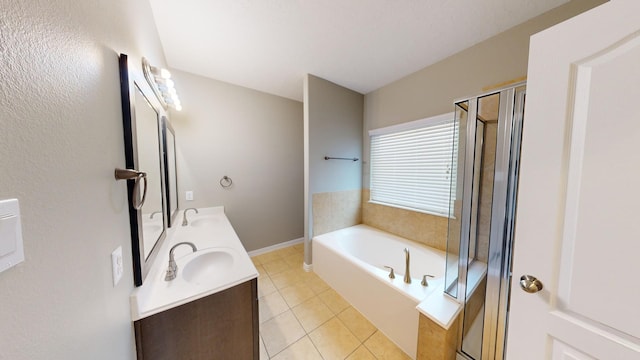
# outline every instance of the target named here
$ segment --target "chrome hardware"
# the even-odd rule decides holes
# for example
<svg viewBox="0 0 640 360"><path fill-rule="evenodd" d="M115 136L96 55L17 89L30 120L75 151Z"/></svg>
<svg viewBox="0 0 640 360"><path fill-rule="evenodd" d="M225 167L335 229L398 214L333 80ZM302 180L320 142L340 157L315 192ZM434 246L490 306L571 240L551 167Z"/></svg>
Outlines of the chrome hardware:
<svg viewBox="0 0 640 360"><path fill-rule="evenodd" d="M390 271L389 275L388 275L390 279L395 279L394 269L392 267L388 266L384 266L384 268L390 269Z"/></svg>
<svg viewBox="0 0 640 360"><path fill-rule="evenodd" d="M536 277L529 275L523 275L520 279L520 287L526 292L531 293L535 293L543 289L543 284Z"/></svg>
<svg viewBox="0 0 640 360"><path fill-rule="evenodd" d="M404 277L404 282L408 284L412 283L411 282L410 271L410 253L408 248L405 248L404 250L405 254L406 266Z"/></svg>
<svg viewBox="0 0 640 360"><path fill-rule="evenodd" d="M232 186L233 184L233 182L231 178L225 175L225 176L222 177L219 182L222 188L228 188Z"/></svg>
<svg viewBox="0 0 640 360"><path fill-rule="evenodd" d="M149 219L153 219L153 218L155 214L159 214L162 212L160 211L154 211L156 212L152 212L150 215Z"/></svg>
<svg viewBox="0 0 640 360"><path fill-rule="evenodd" d="M422 279L421 284L423 286L429 286L427 279L427 277L431 278L435 278L434 277L433 275L425 274Z"/></svg>
<svg viewBox="0 0 640 360"><path fill-rule="evenodd" d="M195 208L188 208L183 211L183 217L182 226L186 226L188 225L187 216L187 211L192 210L194 210L196 214L198 214L198 210Z"/></svg>
<svg viewBox="0 0 640 360"><path fill-rule="evenodd" d="M181 245L190 245L193 251L194 252L198 251L196 247L192 242L180 242L171 247L169 254L169 264L166 273L165 277L165 281L170 281L176 278L178 269L174 257L174 252L175 248Z"/></svg>
<svg viewBox="0 0 640 360"><path fill-rule="evenodd" d="M115 168L115 176L116 180L134 180L133 198L132 203L133 208L137 210L141 209L146 199L147 189L147 174L144 172L131 169L127 169ZM139 196L140 179L144 180L144 189L143 194L141 200L137 200Z"/></svg>

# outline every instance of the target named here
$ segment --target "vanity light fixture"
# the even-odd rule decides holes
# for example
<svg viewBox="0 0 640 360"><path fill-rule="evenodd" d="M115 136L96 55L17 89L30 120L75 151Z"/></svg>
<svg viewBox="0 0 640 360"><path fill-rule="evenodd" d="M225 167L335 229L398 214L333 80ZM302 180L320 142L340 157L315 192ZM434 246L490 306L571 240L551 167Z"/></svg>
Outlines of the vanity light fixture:
<svg viewBox="0 0 640 360"><path fill-rule="evenodd" d="M168 105L178 111L182 111L182 106L176 91L174 82L171 78L171 74L167 69L151 66L147 59L143 57L142 60L143 70L145 77L158 97L166 108Z"/></svg>

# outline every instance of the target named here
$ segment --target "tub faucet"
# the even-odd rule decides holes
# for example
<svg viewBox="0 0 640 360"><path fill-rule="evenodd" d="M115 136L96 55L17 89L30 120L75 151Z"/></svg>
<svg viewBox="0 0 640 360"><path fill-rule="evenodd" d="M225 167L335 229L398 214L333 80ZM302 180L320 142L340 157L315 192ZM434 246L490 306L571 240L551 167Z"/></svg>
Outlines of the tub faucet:
<svg viewBox="0 0 640 360"><path fill-rule="evenodd" d="M404 277L404 282L408 284L412 283L411 282L410 271L410 253L408 248L406 248L404 249L406 260L406 267Z"/></svg>
<svg viewBox="0 0 640 360"><path fill-rule="evenodd" d="M178 269L174 257L174 252L175 248L181 245L190 245L193 251L194 252L198 251L196 247L192 242L180 242L171 247L169 254L169 264L166 273L165 277L165 281L170 281L176 278Z"/></svg>
<svg viewBox="0 0 640 360"><path fill-rule="evenodd" d="M184 210L183 215L182 226L186 226L188 225L187 216L187 211L192 210L194 210L196 214L198 214L198 210L195 208L188 208Z"/></svg>

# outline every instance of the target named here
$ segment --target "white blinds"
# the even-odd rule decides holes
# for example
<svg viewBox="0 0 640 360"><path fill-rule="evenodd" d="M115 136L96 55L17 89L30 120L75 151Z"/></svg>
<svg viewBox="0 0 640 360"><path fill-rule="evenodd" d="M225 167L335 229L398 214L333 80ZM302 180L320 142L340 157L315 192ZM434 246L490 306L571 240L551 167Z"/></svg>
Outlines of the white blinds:
<svg viewBox="0 0 640 360"><path fill-rule="evenodd" d="M450 191L452 183L451 176L457 174L453 157L455 133L454 128L454 113L442 115L387 128L370 131L371 149L370 169L371 182L370 186L371 201L443 216L450 216Z"/></svg>

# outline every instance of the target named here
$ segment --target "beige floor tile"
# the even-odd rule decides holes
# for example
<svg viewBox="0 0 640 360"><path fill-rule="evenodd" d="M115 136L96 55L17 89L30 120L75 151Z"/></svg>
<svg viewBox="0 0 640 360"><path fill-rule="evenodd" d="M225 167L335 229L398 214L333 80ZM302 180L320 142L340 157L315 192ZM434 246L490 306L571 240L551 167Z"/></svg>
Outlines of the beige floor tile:
<svg viewBox="0 0 640 360"><path fill-rule="evenodd" d="M315 296L315 293L307 286L302 282L290 286L282 289L281 288L280 292L282 296L285 300L289 306L291 308Z"/></svg>
<svg viewBox="0 0 640 360"><path fill-rule="evenodd" d="M266 348L262 339L262 336L260 336L260 360L269 360L269 358Z"/></svg>
<svg viewBox="0 0 640 360"><path fill-rule="evenodd" d="M266 271L262 265L256 264L254 262L254 265L256 269L257 270L259 275L257 276L260 278L264 276L268 276L266 272Z"/></svg>
<svg viewBox="0 0 640 360"><path fill-rule="evenodd" d="M266 275L263 276L258 278L258 298L263 297L272 293L276 291L277 290L270 277Z"/></svg>
<svg viewBox="0 0 640 360"><path fill-rule="evenodd" d="M302 254L296 252L295 254L284 257L283 260L292 268L297 267L301 267L303 266L304 258Z"/></svg>
<svg viewBox="0 0 640 360"><path fill-rule="evenodd" d="M262 264L260 260L257 256L253 256L255 257L251 257L251 259L254 265L257 266Z"/></svg>
<svg viewBox="0 0 640 360"><path fill-rule="evenodd" d="M348 357L347 356L347 360L377 360L375 356L363 345L362 345Z"/></svg>
<svg viewBox="0 0 640 360"><path fill-rule="evenodd" d="M307 333L311 332L319 326L335 316L333 313L318 297L314 297L291 309Z"/></svg>
<svg viewBox="0 0 640 360"><path fill-rule="evenodd" d="M318 295L323 302L332 310L334 314L338 314L350 306L350 304L343 298L333 289L329 288L330 289L326 290Z"/></svg>
<svg viewBox="0 0 640 360"><path fill-rule="evenodd" d="M334 317L334 318L330 320L309 334L310 338L325 360L342 359L346 358L351 353L361 344L357 339L339 319Z"/></svg>
<svg viewBox="0 0 640 360"><path fill-rule="evenodd" d="M286 287L291 286L302 281L303 281L303 276L304 270L295 268L290 268L290 269L274 275L271 278L276 288L281 289Z"/></svg>
<svg viewBox="0 0 640 360"><path fill-rule="evenodd" d="M386 360L408 360L411 358L408 356L390 340L383 334L379 331L376 331L364 344L368 349L377 359Z"/></svg>
<svg viewBox="0 0 640 360"><path fill-rule="evenodd" d="M258 264L262 264L276 260L278 260L280 257L272 252L268 252L263 254L252 257L253 262L258 262Z"/></svg>
<svg viewBox="0 0 640 360"><path fill-rule="evenodd" d="M289 307L280 293L276 291L259 299L259 314L260 324L290 309Z"/></svg>
<svg viewBox="0 0 640 360"><path fill-rule="evenodd" d="M308 336L305 336L292 345L288 347L278 354L270 359L277 360L323 360L322 357L315 347L311 341Z"/></svg>
<svg viewBox="0 0 640 360"><path fill-rule="evenodd" d="M264 263L262 265L268 275L271 276L282 272L286 270L290 269L290 267L284 260L280 259L276 260Z"/></svg>
<svg viewBox="0 0 640 360"><path fill-rule="evenodd" d="M371 336L377 330L375 326L371 323L360 313L354 308L350 306L345 310L338 315L338 317L361 342L363 342Z"/></svg>
<svg viewBox="0 0 640 360"><path fill-rule="evenodd" d="M273 253L281 258L284 258L290 255L294 255L298 253L292 246L290 246L284 248L273 251Z"/></svg>
<svg viewBox="0 0 640 360"><path fill-rule="evenodd" d="M305 284L311 288L316 294L319 294L330 288L330 286L316 274L312 272L308 272L303 276L304 278Z"/></svg>
<svg viewBox="0 0 640 360"><path fill-rule="evenodd" d="M273 354L273 355L277 354L304 336L305 336L305 332L292 312L289 310L261 324L260 327L260 334L261 334L267 351L269 355Z"/></svg>

